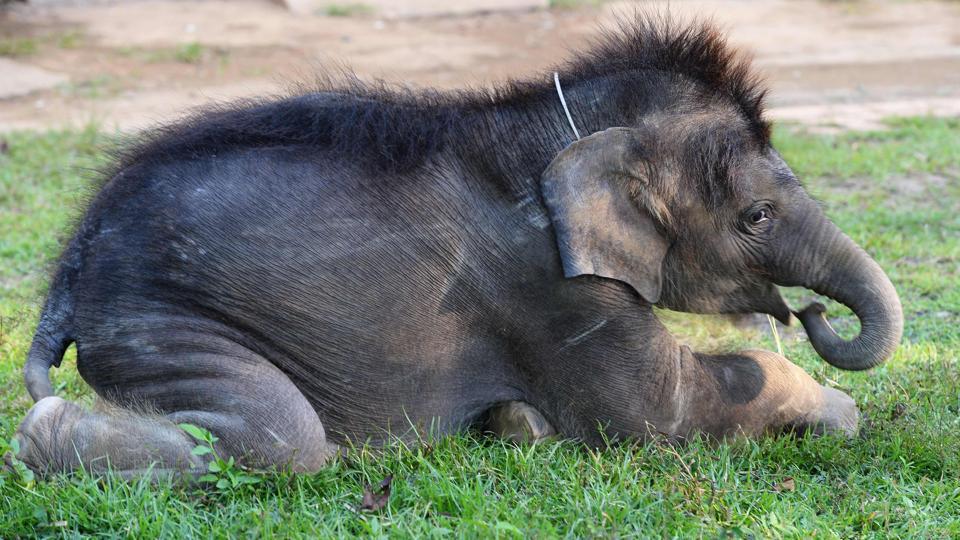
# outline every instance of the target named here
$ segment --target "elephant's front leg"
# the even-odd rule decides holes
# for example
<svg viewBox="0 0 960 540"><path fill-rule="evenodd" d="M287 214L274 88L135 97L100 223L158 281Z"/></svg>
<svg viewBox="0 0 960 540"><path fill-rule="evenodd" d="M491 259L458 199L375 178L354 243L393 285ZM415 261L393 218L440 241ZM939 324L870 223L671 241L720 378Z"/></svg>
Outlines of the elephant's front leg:
<svg viewBox="0 0 960 540"><path fill-rule="evenodd" d="M742 435L752 436L789 430L838 433L850 436L857 434L858 410L853 400L843 392L820 385L803 370L782 356L768 351L752 350L726 355L710 355L693 353L684 347L680 350L681 366L673 398L676 406L677 420L670 434L682 436L696 432L703 432L719 437Z"/></svg>

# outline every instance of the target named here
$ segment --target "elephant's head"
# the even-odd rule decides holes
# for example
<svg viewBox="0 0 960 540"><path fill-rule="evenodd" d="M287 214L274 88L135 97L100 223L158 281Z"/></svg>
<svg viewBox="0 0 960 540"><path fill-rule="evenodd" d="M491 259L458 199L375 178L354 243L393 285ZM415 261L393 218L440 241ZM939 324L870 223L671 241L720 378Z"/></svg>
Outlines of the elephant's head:
<svg viewBox="0 0 960 540"><path fill-rule="evenodd" d="M671 309L701 313L765 312L788 324L791 314L776 286L803 286L849 306L861 321L861 333L849 342L838 337L825 319L823 306L816 303L797 313L816 351L829 363L842 369L859 370L873 367L891 355L901 338L903 321L900 302L894 287L876 262L826 218L818 204L804 190L788 166L768 143L759 141L735 115L710 114L695 118L666 116L635 128L612 128L577 141L558 155L542 176L543 193L557 237L564 273L568 277L590 274L626 282L647 302Z"/></svg>

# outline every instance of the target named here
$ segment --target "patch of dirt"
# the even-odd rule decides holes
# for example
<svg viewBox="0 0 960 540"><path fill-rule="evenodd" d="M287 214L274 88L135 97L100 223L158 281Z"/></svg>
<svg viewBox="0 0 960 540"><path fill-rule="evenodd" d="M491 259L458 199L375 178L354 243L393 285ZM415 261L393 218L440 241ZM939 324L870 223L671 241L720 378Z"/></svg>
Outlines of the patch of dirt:
<svg viewBox="0 0 960 540"><path fill-rule="evenodd" d="M20 96L55 87L66 80L66 76L56 73L52 73L38 67L15 62L6 58L0 58L0 71L4 76L0 81L0 99Z"/></svg>
<svg viewBox="0 0 960 540"><path fill-rule="evenodd" d="M960 176L953 171L948 171L943 174L926 173L894 176L883 179L867 177L855 177L836 180L830 183L831 190L864 196L873 193L883 194L885 200L884 205L894 210L905 204L919 208L944 208L960 212L960 191L956 191L960 184Z"/></svg>
<svg viewBox="0 0 960 540"><path fill-rule="evenodd" d="M900 195L908 197L929 197L946 188L950 180L945 176L937 174L926 174L924 175L896 176L888 179L886 183L891 189L894 195Z"/></svg>
<svg viewBox="0 0 960 540"><path fill-rule="evenodd" d="M492 84L505 79L540 74L566 57L568 49L585 46L598 30L635 11L636 3L620 2L562 10L528 10L458 16L387 19L375 12L346 17L294 14L269 0L149 1L35 0L0 10L0 52L7 49L17 63L63 78L57 84L0 100L0 130L39 129L97 121L107 128L137 130L175 118L190 108L210 101L284 93L295 81L308 84L320 73L348 65L362 78L381 78L410 85L451 88ZM817 0L697 1L670 3L671 14L681 18L710 16L727 29L731 42L752 52L771 85L771 116L824 130L880 128L881 117L905 114L960 115L960 4L953 2L825 2ZM643 9L665 11L667 2L648 2Z"/></svg>

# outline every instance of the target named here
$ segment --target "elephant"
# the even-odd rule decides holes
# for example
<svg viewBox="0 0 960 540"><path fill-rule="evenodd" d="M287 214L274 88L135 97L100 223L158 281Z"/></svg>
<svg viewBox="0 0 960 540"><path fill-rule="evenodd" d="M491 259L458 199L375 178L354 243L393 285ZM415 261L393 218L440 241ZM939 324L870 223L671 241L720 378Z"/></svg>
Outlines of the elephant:
<svg viewBox="0 0 960 540"><path fill-rule="evenodd" d="M897 292L879 265L829 220L772 145L763 107L765 88L748 62L708 23L681 24L640 15L548 75L470 91L411 90L347 78L303 94L214 107L149 133L116 157L58 261L23 372L34 403L17 431L19 459L40 473L88 471L202 470L211 456L191 453L196 443L180 426L191 423L217 436L217 453L250 467L315 471L351 443L379 444L428 432L437 436L477 427L511 438L566 437L594 445L632 437L752 437L791 431L853 435L857 430L859 409L849 395L819 383L780 354L756 349L718 355L693 352L660 324L653 307L696 313L766 313L786 324L796 315L820 357L842 370L867 370L891 356L902 337L903 315ZM862 324L859 335L847 341L833 332L818 302L793 313L777 287L802 286L850 307ZM90 411L54 395L48 376L70 344L76 344L78 373L106 405Z"/></svg>

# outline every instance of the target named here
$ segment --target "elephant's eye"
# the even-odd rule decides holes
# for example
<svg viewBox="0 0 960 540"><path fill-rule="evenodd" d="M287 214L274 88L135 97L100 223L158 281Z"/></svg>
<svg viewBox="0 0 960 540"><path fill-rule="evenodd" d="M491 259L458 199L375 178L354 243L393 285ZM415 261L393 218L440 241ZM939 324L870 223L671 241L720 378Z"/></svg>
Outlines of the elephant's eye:
<svg viewBox="0 0 960 540"><path fill-rule="evenodd" d="M769 219L769 215L766 209L757 209L750 215L750 219L753 224L759 224L765 222Z"/></svg>
<svg viewBox="0 0 960 540"><path fill-rule="evenodd" d="M765 202L757 202L750 208L746 209L741 213L738 228L743 232L750 235L757 235L767 231L773 222L774 217L774 210L772 204Z"/></svg>

